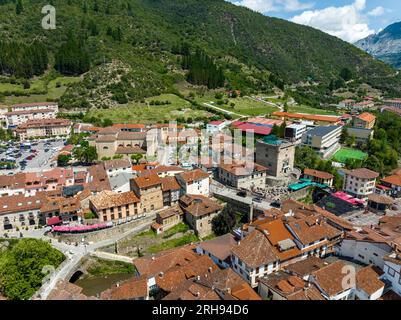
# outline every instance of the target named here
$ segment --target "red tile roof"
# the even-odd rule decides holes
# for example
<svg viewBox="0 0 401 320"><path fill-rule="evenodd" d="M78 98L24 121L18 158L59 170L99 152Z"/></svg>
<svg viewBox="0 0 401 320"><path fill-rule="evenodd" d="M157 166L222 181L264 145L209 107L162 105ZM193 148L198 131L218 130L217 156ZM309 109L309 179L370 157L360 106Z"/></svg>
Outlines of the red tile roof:
<svg viewBox="0 0 401 320"><path fill-rule="evenodd" d="M275 112L274 111L273 116L289 118L298 119L302 119L316 121L321 122L336 123L340 122L341 117L328 116L316 115L302 114L283 112Z"/></svg>
<svg viewBox="0 0 401 320"><path fill-rule="evenodd" d="M327 172L310 169L305 169L304 172L304 174L310 176L315 177L320 179L329 180L334 178L335 177L331 174Z"/></svg>
<svg viewBox="0 0 401 320"><path fill-rule="evenodd" d="M373 115L373 114L365 112L366 113L363 113L356 117L364 121L369 123L376 120L376 116Z"/></svg>
<svg viewBox="0 0 401 320"><path fill-rule="evenodd" d="M150 174L138 177L133 179L134 182L140 189L147 188L154 186L157 186L162 184L162 180L161 179L157 174L153 173Z"/></svg>

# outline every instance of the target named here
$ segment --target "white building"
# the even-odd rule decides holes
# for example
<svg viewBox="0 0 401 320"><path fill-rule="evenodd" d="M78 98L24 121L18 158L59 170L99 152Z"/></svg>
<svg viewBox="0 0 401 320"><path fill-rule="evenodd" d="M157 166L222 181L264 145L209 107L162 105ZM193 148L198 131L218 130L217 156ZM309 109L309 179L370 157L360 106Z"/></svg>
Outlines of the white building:
<svg viewBox="0 0 401 320"><path fill-rule="evenodd" d="M383 271L384 271L383 279L385 279L390 282L391 282L392 286L392 290L401 296L401 255L396 253L392 253L384 258L385 263Z"/></svg>
<svg viewBox="0 0 401 320"><path fill-rule="evenodd" d="M54 119L56 118L57 112L51 109L36 109L34 110L24 110L8 112L5 114L6 118L6 124L7 128L13 128L25 123L30 120L35 120Z"/></svg>
<svg viewBox="0 0 401 320"><path fill-rule="evenodd" d="M216 133L220 132L223 128L227 126L227 122L223 121L213 121L209 123L208 123L206 127L207 132L210 133Z"/></svg>
<svg viewBox="0 0 401 320"><path fill-rule="evenodd" d="M343 170L345 176L344 177L343 190L347 193L359 199L367 199L368 195L375 193L376 180L379 176L379 173L373 171L365 168L358 168L360 169L348 170Z"/></svg>
<svg viewBox="0 0 401 320"><path fill-rule="evenodd" d="M115 159L113 160L109 160L104 162L103 165L107 174L109 178L124 173L133 174L132 166L130 161L126 159Z"/></svg>
<svg viewBox="0 0 401 320"><path fill-rule="evenodd" d="M36 103L18 104L12 106L11 109L13 111L21 111L32 110L47 109L55 111L56 113L59 111L58 106L58 104L54 102L40 102Z"/></svg>
<svg viewBox="0 0 401 320"><path fill-rule="evenodd" d="M307 131L307 127L306 124L292 124L288 126L287 125L285 132L285 138L293 142L300 143L302 139L303 134Z"/></svg>
<svg viewBox="0 0 401 320"><path fill-rule="evenodd" d="M185 194L196 195L200 195L207 196L209 195L210 175L199 169L194 170L181 173L176 176L177 182L179 183Z"/></svg>
<svg viewBox="0 0 401 320"><path fill-rule="evenodd" d="M392 252L391 246L384 242L374 241L370 240L360 239L345 238L341 243L336 249L336 254L342 257L350 258L361 263L369 265L373 265L381 269L385 268L384 267L384 262L383 258L387 255Z"/></svg>
<svg viewBox="0 0 401 320"><path fill-rule="evenodd" d="M324 159L328 158L335 154L341 147L339 142L342 132L342 126L318 126L304 133L302 137L302 144L305 146L311 147L316 153Z"/></svg>

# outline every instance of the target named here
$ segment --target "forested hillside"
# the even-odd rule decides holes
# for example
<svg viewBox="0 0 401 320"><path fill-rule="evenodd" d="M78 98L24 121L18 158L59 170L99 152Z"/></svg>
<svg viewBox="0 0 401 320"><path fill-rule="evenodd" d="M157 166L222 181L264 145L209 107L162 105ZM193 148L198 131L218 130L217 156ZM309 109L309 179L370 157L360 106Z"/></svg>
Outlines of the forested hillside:
<svg viewBox="0 0 401 320"><path fill-rule="evenodd" d="M350 70L356 79L396 91L401 88L399 81L393 81L394 70L383 63L372 59L369 55L349 44L312 28L298 25L279 19L266 17L245 8L235 6L222 0L51 0L0 0L1 41L0 46L0 72L4 77L29 78L43 74L46 68L55 70L63 75L76 75L85 74L84 80L71 86L60 101L66 106L90 106L102 100L123 103L174 90L174 84L183 80L213 88L225 86L229 89L239 89L246 92L267 91L273 87L302 82L318 81L327 84L338 80L342 69ZM56 30L46 30L41 27L42 7L50 2L56 9Z"/></svg>

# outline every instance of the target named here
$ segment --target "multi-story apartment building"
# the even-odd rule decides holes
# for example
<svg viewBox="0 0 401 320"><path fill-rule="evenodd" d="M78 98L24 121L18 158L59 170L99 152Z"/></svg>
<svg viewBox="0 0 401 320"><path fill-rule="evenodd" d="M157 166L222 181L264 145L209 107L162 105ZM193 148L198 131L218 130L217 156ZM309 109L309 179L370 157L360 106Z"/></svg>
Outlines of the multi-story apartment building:
<svg viewBox="0 0 401 320"><path fill-rule="evenodd" d="M177 175L176 178L182 189L185 194L197 195L201 195L208 196L209 194L209 190L210 178L209 174L199 169L195 169L195 170L184 172Z"/></svg>
<svg viewBox="0 0 401 320"><path fill-rule="evenodd" d="M41 137L47 137L68 136L71 132L71 128L72 124L70 120L62 119L44 119L40 120L30 120L18 126L14 133L22 141L30 138Z"/></svg>
<svg viewBox="0 0 401 320"><path fill-rule="evenodd" d="M261 140L258 140L256 144L256 163L267 168L267 174L274 177L279 178L285 177L292 172L294 167L295 149L295 144L286 140L274 138L275 137L268 136Z"/></svg>
<svg viewBox="0 0 401 320"><path fill-rule="evenodd" d="M366 112L362 113L353 117L353 126L354 128L367 129L373 129L376 121L376 116L373 115L373 114Z"/></svg>
<svg viewBox="0 0 401 320"><path fill-rule="evenodd" d="M163 202L162 181L160 177L154 173L150 174L131 179L131 189L140 199L142 211L145 213L148 213L163 208Z"/></svg>
<svg viewBox="0 0 401 320"><path fill-rule="evenodd" d="M398 108L401 108L401 99L391 99L389 100L384 100L383 103L386 107L387 106Z"/></svg>
<svg viewBox="0 0 401 320"><path fill-rule="evenodd" d="M100 192L94 196L90 198L90 207L93 212L96 213L100 221L105 222L109 221L122 220L129 218L133 218L141 216L141 206L140 201L133 192L119 193L114 193L114 192L105 190Z"/></svg>
<svg viewBox="0 0 401 320"><path fill-rule="evenodd" d="M171 206L177 204L179 200L181 193L181 188L177 181L175 177L167 176L162 178L161 179L162 183L163 201L163 205L166 206Z"/></svg>
<svg viewBox="0 0 401 320"><path fill-rule="evenodd" d="M311 147L316 153L324 159L326 159L335 154L341 147L339 143L342 132L342 126L333 125L335 126L319 126L303 134L302 140L302 144L305 146Z"/></svg>
<svg viewBox="0 0 401 320"><path fill-rule="evenodd" d="M239 162L231 164L220 164L218 168L218 179L223 183L229 186L239 189L244 188L242 189L263 188L266 186L266 178L268 169L262 166L255 163L246 163L248 162L238 163Z"/></svg>
<svg viewBox="0 0 401 320"><path fill-rule="evenodd" d="M113 159L115 160L111 160L105 161L104 160L103 165L109 177L114 177L118 175L123 173L127 173L131 174L133 173L132 166L130 161L126 159Z"/></svg>
<svg viewBox="0 0 401 320"><path fill-rule="evenodd" d="M265 276L278 271L284 267L293 263L306 259L311 256L324 257L341 238L342 232L328 223L323 217L317 214L316 215L306 216L302 214L296 215L290 213L291 219L284 214L275 218L271 217L267 218L266 222L258 221L248 226L247 234L232 251L232 261L233 269L245 280L253 287L257 287L259 279Z"/></svg>
<svg viewBox="0 0 401 320"><path fill-rule="evenodd" d="M52 110L57 113L59 111L58 104L59 103L53 102L40 102L36 103L32 103L20 104L12 105L11 107L11 111L21 111L34 110L38 110L47 109Z"/></svg>
<svg viewBox="0 0 401 320"><path fill-rule="evenodd" d="M358 168L360 169L348 170L344 170L344 177L343 190L347 193L359 199L366 199L371 194L375 192L376 180L379 176L379 173L373 171L365 168Z"/></svg>
<svg viewBox="0 0 401 320"><path fill-rule="evenodd" d="M51 170L40 172L20 173L10 176L0 176L0 196L9 196L16 195L33 196L37 193L43 191L53 191L58 190L64 187L69 187L75 184L75 178L73 169L55 168Z"/></svg>
<svg viewBox="0 0 401 320"><path fill-rule="evenodd" d="M6 123L8 128L15 128L22 124L23 124L30 120L34 120L55 119L56 117L56 113L54 110L48 109L38 109L36 110L27 110L7 112L5 115L6 117Z"/></svg>
<svg viewBox="0 0 401 320"><path fill-rule="evenodd" d="M292 125L288 125L285 130L285 139L286 139L292 142L299 143L302 141L302 137L303 135L307 130L307 125L305 124L290 124Z"/></svg>

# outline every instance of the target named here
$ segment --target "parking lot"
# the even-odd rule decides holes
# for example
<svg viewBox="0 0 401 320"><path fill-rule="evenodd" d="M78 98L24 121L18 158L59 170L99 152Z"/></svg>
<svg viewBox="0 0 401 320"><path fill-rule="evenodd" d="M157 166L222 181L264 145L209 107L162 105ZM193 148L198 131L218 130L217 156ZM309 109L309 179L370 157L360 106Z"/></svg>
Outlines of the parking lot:
<svg viewBox="0 0 401 320"><path fill-rule="evenodd" d="M7 144L7 148L0 153L0 160L5 162L12 161L16 164L16 169L4 169L0 170L0 175L4 175L22 172L31 172L47 170L51 169L54 164L51 161L64 146L65 140L41 140L39 141L34 141L24 144L19 143L19 142Z"/></svg>

